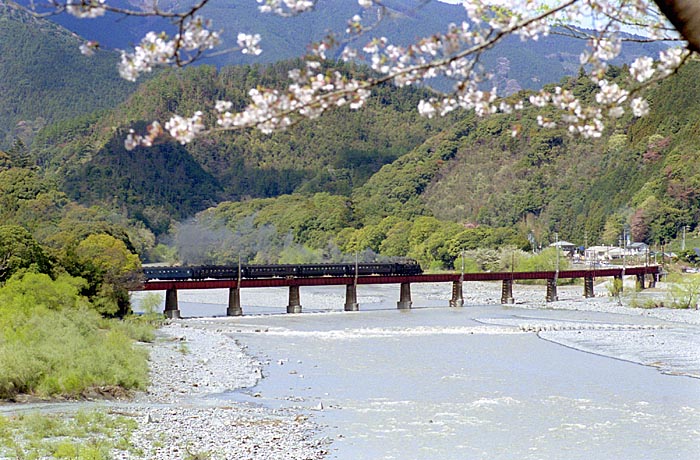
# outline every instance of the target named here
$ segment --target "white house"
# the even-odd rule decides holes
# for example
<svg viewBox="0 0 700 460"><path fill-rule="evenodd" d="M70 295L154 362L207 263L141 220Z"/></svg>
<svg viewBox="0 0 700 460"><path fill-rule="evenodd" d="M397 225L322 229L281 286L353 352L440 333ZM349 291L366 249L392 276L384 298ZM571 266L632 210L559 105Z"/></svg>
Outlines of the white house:
<svg viewBox="0 0 700 460"><path fill-rule="evenodd" d="M649 247L644 243L629 243L625 249L615 246L594 246L590 247L585 250L585 258L590 263L622 259L623 257L628 258L638 258L645 257L649 251Z"/></svg>
<svg viewBox="0 0 700 460"><path fill-rule="evenodd" d="M619 250L619 248L612 246L593 246L585 249L585 259L591 263L593 263L596 261L606 261L614 259L611 254L611 251Z"/></svg>

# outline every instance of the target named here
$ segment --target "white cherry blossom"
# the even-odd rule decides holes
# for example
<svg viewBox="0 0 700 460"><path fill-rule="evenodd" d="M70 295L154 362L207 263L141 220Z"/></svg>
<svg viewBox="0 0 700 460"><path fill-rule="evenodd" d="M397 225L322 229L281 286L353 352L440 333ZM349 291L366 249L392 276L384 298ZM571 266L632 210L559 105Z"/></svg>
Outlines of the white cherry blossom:
<svg viewBox="0 0 700 460"><path fill-rule="evenodd" d="M263 50L258 46L261 40L261 36L258 34L248 34L240 32L237 37L237 42L243 54L259 55Z"/></svg>
<svg viewBox="0 0 700 460"><path fill-rule="evenodd" d="M67 0L66 7L66 11L70 14L79 18L94 18L102 16L106 13L105 4L105 0Z"/></svg>
<svg viewBox="0 0 700 460"><path fill-rule="evenodd" d="M630 63L628 78L611 81L607 73L610 61L619 55L627 33L634 32L654 40L676 40L678 36L652 0L564 0L557 2L542 0L461 0L464 14L446 29L407 45L392 44L386 37L363 39L363 34L375 26L368 22L373 18L391 17L392 10L380 0L357 0L358 13L347 19L347 28L309 46L309 55L302 68L292 71L288 87L275 89L257 88L250 91L248 105L238 112L230 102L218 101L211 103L212 117L205 117L202 111L189 118L175 115L162 127L156 123L151 124L147 134L129 133L125 145L130 148L151 145L156 137L166 132L180 142L189 142L197 136L215 130L257 128L267 132L286 128L300 119L317 117L332 107L361 108L373 87L388 81L400 86L422 84L438 76L454 82L453 92L421 101L416 109L426 117L442 116L455 110L473 110L480 117L498 112L511 113L531 106L542 111L536 121L543 128L563 127L575 136L598 137L604 132L606 119L622 117L628 105L633 115L642 116L650 110L642 92L645 87L674 73L691 56L687 49L674 48L663 51L656 60L645 55ZM569 90L558 86L515 100L500 99L489 80L493 77L482 68L482 55L506 37L516 35L522 40L538 40L563 24L583 26L571 34L586 41L587 49L580 57L582 69L598 86L590 102L584 103ZM125 79L132 80L160 65L186 65L220 44L220 34L211 29L210 22L196 15L209 0L200 0L192 8L182 7L182 11L161 11L154 5L151 14L170 18L181 31L173 36L150 31L132 50L122 50L119 72ZM357 81L336 72L322 72L322 62L339 51L344 61L367 63L379 76ZM80 18L97 17L110 10L128 15L127 11L108 4L109 0L64 0L65 4L53 3ZM314 9L318 0L257 0L260 11L285 16L302 14ZM236 31L238 47L242 53L254 56L260 55L261 35L247 31ZM90 54L99 48L88 43L81 44L81 53ZM214 126L205 126L204 119L216 120ZM565 33L570 29L558 28L556 32Z"/></svg>
<svg viewBox="0 0 700 460"><path fill-rule="evenodd" d="M178 115L173 116L165 125L165 129L169 132L171 136L183 144L191 142L205 127L202 121L203 114L201 111L197 111L191 118L184 118Z"/></svg>
<svg viewBox="0 0 700 460"><path fill-rule="evenodd" d="M636 98L631 101L630 105L633 112L634 116L638 117L642 117L647 115L649 111L649 105L647 101L641 98Z"/></svg>
<svg viewBox="0 0 700 460"><path fill-rule="evenodd" d="M642 82L646 81L653 77L654 73L653 62L653 58L646 56L640 57L635 60L630 67L630 73L637 81Z"/></svg>

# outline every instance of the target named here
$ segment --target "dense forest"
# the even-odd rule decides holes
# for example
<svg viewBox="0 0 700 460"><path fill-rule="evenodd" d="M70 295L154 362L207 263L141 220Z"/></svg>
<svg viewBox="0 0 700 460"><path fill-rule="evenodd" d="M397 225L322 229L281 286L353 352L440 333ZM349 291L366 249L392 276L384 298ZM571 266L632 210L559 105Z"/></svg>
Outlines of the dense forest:
<svg viewBox="0 0 700 460"><path fill-rule="evenodd" d="M449 119L429 120L418 116L414 108L427 91L414 88L399 89L388 86L378 89L363 111L336 110L318 120L302 122L286 131L267 136L255 131L211 136L183 146L175 142L163 142L151 148L126 151L123 143L128 127L140 127L154 119L162 119L172 112L191 113L217 99L229 99L241 107L245 102L247 89L259 84L280 85L295 62L284 62L267 66L246 66L226 68L220 71L208 66L165 72L144 84L122 105L102 117L83 117L51 126L39 133L32 147L32 155L46 173L61 182L63 190L72 198L85 204L107 203L145 222L158 234L167 232L171 224L225 200L272 197L296 192L303 193L327 192L348 195L384 165L390 163L448 125ZM345 65L344 72L361 71Z"/></svg>
<svg viewBox="0 0 700 460"><path fill-rule="evenodd" d="M239 255L252 260L269 261L282 257L289 261L368 250L383 256L409 255L434 268L451 268L461 251L508 246L525 249L554 242L555 235L580 245L601 243L617 245L624 231L632 240L662 245L676 238L683 227L693 231L700 216L698 142L695 124L681 121L694 119L699 106L681 95L695 87L700 66L694 63L649 93L653 114L640 120L628 116L614 122L601 139L589 140L573 137L560 130L543 130L536 125L533 108L517 115L496 115L480 120L472 114L461 114L435 135L385 166L347 194L298 192L273 199L251 199L221 204L199 216L198 225L213 229L229 229L231 243L200 260L231 261ZM593 89L593 83L584 78L568 80L565 84L583 97ZM268 234L266 250L262 250L252 234ZM609 78L616 78L623 69L611 69ZM511 133L517 123L521 134L514 138ZM667 103L680 98L685 102L668 107Z"/></svg>
<svg viewBox="0 0 700 460"><path fill-rule="evenodd" d="M561 130L541 130L534 121L534 111L528 110L518 115L496 115L483 120L467 115L451 127L451 134L435 138L391 165L385 167L353 195L358 207L371 216L383 212L376 207L389 205L387 212L429 214L441 219L468 224L518 228L522 233L532 233L536 241L550 243L556 231L561 238L581 244L605 243L616 244L625 227L635 241L662 243L670 241L683 226L695 227L700 215L700 174L696 117L700 108L693 98L688 98L698 87L697 77L700 67L694 63L649 93L652 115L639 119L626 117L611 123L604 137L593 141L576 138ZM585 79L571 79L565 85L584 97L594 85ZM395 195L415 186L415 193L400 198ZM520 135L514 138L511 134L514 125L520 126ZM614 79L618 70L612 69L609 76Z"/></svg>

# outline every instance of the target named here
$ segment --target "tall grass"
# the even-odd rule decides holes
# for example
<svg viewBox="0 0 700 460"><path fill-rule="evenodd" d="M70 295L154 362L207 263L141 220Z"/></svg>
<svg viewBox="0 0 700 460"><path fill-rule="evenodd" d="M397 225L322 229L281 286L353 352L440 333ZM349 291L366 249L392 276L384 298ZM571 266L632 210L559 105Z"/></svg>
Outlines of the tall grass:
<svg viewBox="0 0 700 460"><path fill-rule="evenodd" d="M80 282L74 278L60 276L56 281L42 274L27 274L11 279L0 290L0 398L12 398L21 393L44 397L57 396L79 397L87 390L96 387L121 387L128 390L146 388L148 376L147 351L133 346L133 335L148 335L142 331L137 334L129 327L116 321L105 321L79 293Z"/></svg>
<svg viewBox="0 0 700 460"><path fill-rule="evenodd" d="M34 459L47 458L82 460L107 460L113 458L115 453L131 453L140 458L140 452L134 450L130 443L131 436L137 425L135 419L96 411L80 411L73 415L55 414L45 415L37 413L22 414L12 417L0 417L0 458Z"/></svg>

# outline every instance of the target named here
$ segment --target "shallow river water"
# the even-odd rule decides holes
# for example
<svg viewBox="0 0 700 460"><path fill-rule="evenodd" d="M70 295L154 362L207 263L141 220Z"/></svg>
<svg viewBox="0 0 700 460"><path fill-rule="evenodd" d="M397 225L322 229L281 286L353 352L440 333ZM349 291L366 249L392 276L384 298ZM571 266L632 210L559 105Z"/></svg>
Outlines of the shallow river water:
<svg viewBox="0 0 700 460"><path fill-rule="evenodd" d="M700 327L642 316L550 309L527 309L497 305L447 308L448 285L413 285L413 310L397 310L398 286L363 286L358 290L361 312L343 312L344 288L302 288L303 314L283 315L287 301L286 289L243 290L244 317L199 320L214 326L221 321L235 325L235 338L253 355L265 363L263 378L256 387L216 396L244 403L301 408L324 427L320 435L331 439L329 459L381 459L700 459L700 383L697 356L700 349ZM182 316L224 315L227 292L184 292L180 293Z"/></svg>

